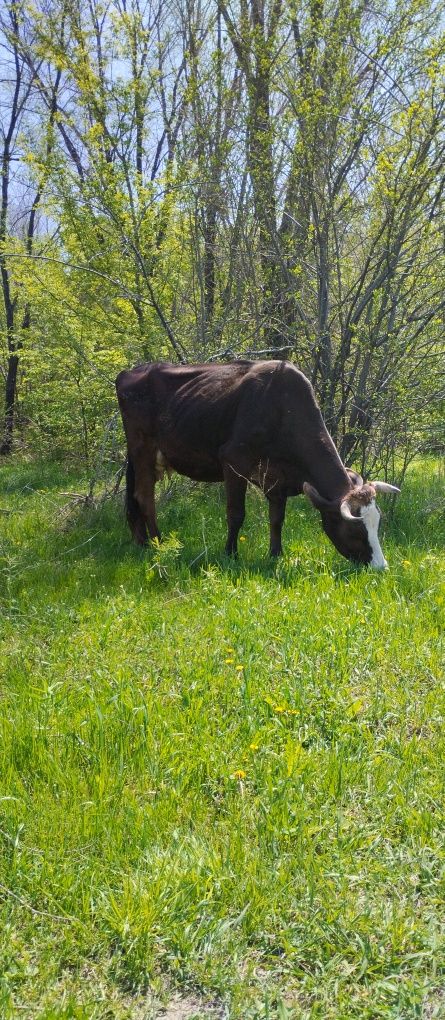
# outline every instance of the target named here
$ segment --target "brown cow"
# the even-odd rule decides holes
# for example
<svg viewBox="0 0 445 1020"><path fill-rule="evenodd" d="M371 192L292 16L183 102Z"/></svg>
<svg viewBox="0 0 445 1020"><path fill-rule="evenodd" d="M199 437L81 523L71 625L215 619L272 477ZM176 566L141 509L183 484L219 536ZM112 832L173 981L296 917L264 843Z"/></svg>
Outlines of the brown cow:
<svg viewBox="0 0 445 1020"><path fill-rule="evenodd" d="M160 538L155 511L155 484L165 471L175 471L198 481L226 482L228 532L226 553L236 554L238 535L245 516L245 496L248 481L261 488L269 503L271 556L281 554L281 533L287 497L304 493L321 514L323 528L339 552L348 559L378 568L387 567L378 539L379 512L375 500L377 492L399 492L396 487L383 482L364 483L361 477L344 467L324 422L308 379L288 361L239 361L223 364L177 365L165 363L145 364L118 374L116 388L128 445L127 489L127 519L136 542L146 544L147 530L151 539Z"/></svg>

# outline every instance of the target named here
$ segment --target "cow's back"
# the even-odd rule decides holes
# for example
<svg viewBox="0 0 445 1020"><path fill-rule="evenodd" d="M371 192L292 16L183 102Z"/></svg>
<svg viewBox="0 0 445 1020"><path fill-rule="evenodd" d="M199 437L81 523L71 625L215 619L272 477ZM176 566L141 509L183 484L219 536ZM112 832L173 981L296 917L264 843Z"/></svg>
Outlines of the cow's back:
<svg viewBox="0 0 445 1020"><path fill-rule="evenodd" d="M309 381L291 363L280 361L238 361L227 364L175 365L167 363L151 363L120 373L115 383L128 440L134 435L150 437L177 471L197 477L194 459L207 466L205 476L219 460L219 450L230 442L258 451L258 455L273 458L289 457L297 434L312 424L319 413Z"/></svg>
<svg viewBox="0 0 445 1020"><path fill-rule="evenodd" d="M222 365L175 365L167 363L150 363L120 373L116 380L116 389L124 421L137 421L140 426L161 440L189 442L194 445L216 447L220 438L233 423L240 397L240 387L251 369L252 362L239 362Z"/></svg>

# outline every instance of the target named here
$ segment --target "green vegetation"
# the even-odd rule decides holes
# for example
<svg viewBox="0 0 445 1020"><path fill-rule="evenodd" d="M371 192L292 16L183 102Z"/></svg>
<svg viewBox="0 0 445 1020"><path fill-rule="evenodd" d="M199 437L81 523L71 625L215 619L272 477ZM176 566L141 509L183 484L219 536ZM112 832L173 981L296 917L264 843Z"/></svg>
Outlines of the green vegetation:
<svg viewBox="0 0 445 1020"><path fill-rule="evenodd" d="M166 1020L316 1020L431 1020L445 1017L444 814L444 622L445 508L443 466L433 459L445 450L444 323L445 1L221 0L208 4L190 0L5 0L0 10L0 573L0 1020L152 1020L167 1005ZM384 548L392 569L385 576L355 569L338 557L305 500L295 500L288 512L285 559L273 564L267 557L267 506L252 493L239 563L224 558L225 508L221 490L178 482L159 513L165 541L144 552L132 545L115 485L123 459L114 381L118 371L143 361L222 362L239 357L287 357L311 379L324 418L345 465L404 487L395 507L387 498ZM174 996L187 997L187 1008L173 1011Z"/></svg>
<svg viewBox="0 0 445 1020"><path fill-rule="evenodd" d="M1 715L0 1016L49 1020L126 1020L156 1015L153 995L166 1002L175 989L189 990L203 1002L199 1015L255 1020L444 1017L444 824L445 736L444 608L445 526L442 470L435 462L424 461L412 467L392 519L387 501L384 546L391 570L383 575L353 568L339 558L320 531L316 516L302 500L291 501L285 534L287 557L276 565L267 559L266 507L252 494L238 564L223 557L224 505L218 488L179 487L160 513L166 544L144 553L131 544L119 502L108 501L98 513L62 513L68 488L78 491L83 481L54 464L3 463L0 470Z"/></svg>

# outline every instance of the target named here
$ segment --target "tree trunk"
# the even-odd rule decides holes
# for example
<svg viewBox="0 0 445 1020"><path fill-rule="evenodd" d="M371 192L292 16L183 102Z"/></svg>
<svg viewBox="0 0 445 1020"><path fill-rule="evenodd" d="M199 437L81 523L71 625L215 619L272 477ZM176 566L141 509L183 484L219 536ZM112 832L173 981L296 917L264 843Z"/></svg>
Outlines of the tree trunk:
<svg viewBox="0 0 445 1020"><path fill-rule="evenodd" d="M282 283L277 248L275 184L272 145L272 128L270 120L270 96L269 67L259 66L252 80L248 83L249 103L249 146L248 150L249 166L253 190L255 214L258 225L261 269L262 275L262 311L266 342L273 347L282 347L283 341L279 311L281 304L281 291Z"/></svg>
<svg viewBox="0 0 445 1020"><path fill-rule="evenodd" d="M11 451L14 431L15 417L15 406L19 358L17 354L11 353L8 359L8 364L5 388L5 404L3 434L3 440L0 449L0 455L8 455Z"/></svg>

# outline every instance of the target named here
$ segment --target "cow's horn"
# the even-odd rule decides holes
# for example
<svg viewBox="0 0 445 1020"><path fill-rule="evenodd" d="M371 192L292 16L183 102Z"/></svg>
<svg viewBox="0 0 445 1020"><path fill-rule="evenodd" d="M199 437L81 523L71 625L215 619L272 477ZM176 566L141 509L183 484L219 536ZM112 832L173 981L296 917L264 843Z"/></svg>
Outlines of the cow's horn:
<svg viewBox="0 0 445 1020"><path fill-rule="evenodd" d="M346 499L340 503L340 512L342 517L346 520L355 522L360 521L360 517L354 516L351 511L350 507Z"/></svg>
<svg viewBox="0 0 445 1020"><path fill-rule="evenodd" d="M400 493L400 488L383 481L374 481L371 483L377 492L388 493Z"/></svg>

